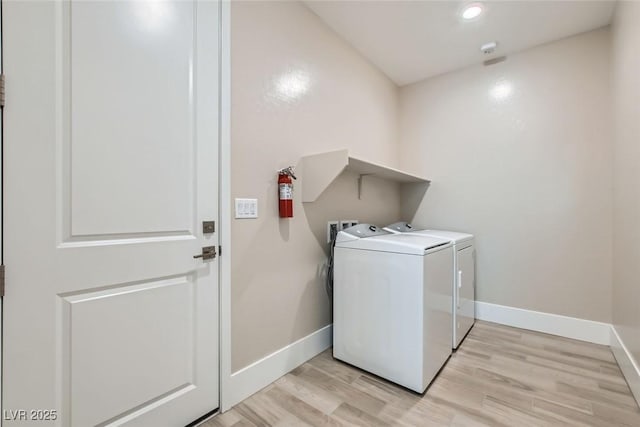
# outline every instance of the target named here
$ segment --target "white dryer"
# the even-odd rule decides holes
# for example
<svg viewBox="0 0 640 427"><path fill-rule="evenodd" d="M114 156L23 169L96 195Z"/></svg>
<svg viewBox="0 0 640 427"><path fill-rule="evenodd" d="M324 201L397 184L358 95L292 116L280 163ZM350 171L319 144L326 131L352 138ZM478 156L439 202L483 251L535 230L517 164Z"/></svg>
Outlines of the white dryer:
<svg viewBox="0 0 640 427"><path fill-rule="evenodd" d="M453 246L449 240L429 236L395 235L366 223L338 232L334 254L334 342L333 353L336 358L420 393L424 391L451 355L452 327L452 303L451 272L453 268Z"/></svg>
<svg viewBox="0 0 640 427"><path fill-rule="evenodd" d="M413 235L426 235L446 239L452 242L454 246L453 294L453 337L452 346L456 350L475 322L475 247L474 236L470 234L457 232L436 230L416 230L408 222L398 222L383 228L393 233L409 233Z"/></svg>

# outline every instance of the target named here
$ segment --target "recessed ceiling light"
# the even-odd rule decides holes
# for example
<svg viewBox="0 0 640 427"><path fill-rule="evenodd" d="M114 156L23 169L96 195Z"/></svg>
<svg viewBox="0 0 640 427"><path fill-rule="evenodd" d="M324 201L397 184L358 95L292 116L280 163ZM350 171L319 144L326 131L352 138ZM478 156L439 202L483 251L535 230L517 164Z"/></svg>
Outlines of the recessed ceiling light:
<svg viewBox="0 0 640 427"><path fill-rule="evenodd" d="M473 3L468 5L462 10L461 17L466 20L471 20L478 17L483 11L483 5L480 3Z"/></svg>

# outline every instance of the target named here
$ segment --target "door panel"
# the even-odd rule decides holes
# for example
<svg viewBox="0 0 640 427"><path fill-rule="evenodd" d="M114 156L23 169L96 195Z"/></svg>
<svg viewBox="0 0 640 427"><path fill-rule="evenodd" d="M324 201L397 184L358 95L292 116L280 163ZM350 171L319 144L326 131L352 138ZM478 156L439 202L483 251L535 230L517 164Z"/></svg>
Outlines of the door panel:
<svg viewBox="0 0 640 427"><path fill-rule="evenodd" d="M456 330L456 340L458 345L475 322L475 271L474 248L471 246L457 251L457 263L460 282L457 290L459 294L458 297L459 304L457 310L456 321L457 325Z"/></svg>
<svg viewBox="0 0 640 427"><path fill-rule="evenodd" d="M129 233L185 233L193 231L194 213L194 113L195 5L191 2L79 2L66 5L62 20L64 32L62 73L66 82L64 95L70 102L68 116L61 119L71 123L63 136L63 144L68 145L69 160L65 165L71 186L70 204L71 236L124 234ZM117 173L113 173L113 166L117 164Z"/></svg>
<svg viewBox="0 0 640 427"><path fill-rule="evenodd" d="M96 425L129 410L132 406L139 406L171 391L193 384L193 339L192 335L193 283L185 277L175 279L146 283L137 286L64 297L67 323L63 328L71 336L69 354L73 356L72 368L67 373L72 393L72 425ZM94 401L104 402L98 409L92 407ZM163 370L166 375L155 375ZM165 311L165 307L171 307L172 311ZM140 307L145 307L143 316Z"/></svg>
<svg viewBox="0 0 640 427"><path fill-rule="evenodd" d="M201 221L217 219L218 61L218 2L42 2L8 2L3 4L4 65L7 78L7 106L4 111L6 172L4 230L8 285L3 312L3 409L49 409L58 411L58 419L49 425L86 427L91 425L182 426L218 407L218 262L192 258L206 246L218 246L217 234L202 234ZM6 421L6 426L31 423Z"/></svg>

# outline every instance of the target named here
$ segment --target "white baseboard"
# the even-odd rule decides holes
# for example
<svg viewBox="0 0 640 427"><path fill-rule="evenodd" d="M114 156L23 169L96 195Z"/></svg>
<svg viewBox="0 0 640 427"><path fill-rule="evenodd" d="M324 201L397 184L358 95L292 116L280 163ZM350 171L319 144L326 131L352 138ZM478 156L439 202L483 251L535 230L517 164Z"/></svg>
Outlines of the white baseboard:
<svg viewBox="0 0 640 427"><path fill-rule="evenodd" d="M640 366L633 356L627 348L617 332L614 326L611 326L611 341L610 346L618 364L637 402L640 406Z"/></svg>
<svg viewBox="0 0 640 427"><path fill-rule="evenodd" d="M603 345L610 345L611 339L611 324L548 313L528 310L477 301L476 306L476 315L477 319L535 331Z"/></svg>
<svg viewBox="0 0 640 427"><path fill-rule="evenodd" d="M229 383L228 395L224 399L223 412L260 390L331 346L332 342L332 325L328 325L318 330L232 374Z"/></svg>

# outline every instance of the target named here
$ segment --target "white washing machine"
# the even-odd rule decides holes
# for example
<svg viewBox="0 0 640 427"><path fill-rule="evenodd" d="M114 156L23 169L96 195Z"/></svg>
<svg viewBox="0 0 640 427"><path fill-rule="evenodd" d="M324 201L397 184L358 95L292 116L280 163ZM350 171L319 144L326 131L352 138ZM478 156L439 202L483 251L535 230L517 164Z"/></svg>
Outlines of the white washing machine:
<svg viewBox="0 0 640 427"><path fill-rule="evenodd" d="M399 222L387 226L384 229L393 233L411 233L411 235L426 235L446 239L452 242L454 246L453 297L454 301L453 308L453 334L452 347L456 350L475 322L475 252L474 235L456 232L435 230L416 230L409 223Z"/></svg>
<svg viewBox="0 0 640 427"><path fill-rule="evenodd" d="M436 237L389 233L369 224L362 224L337 233L334 255L334 322L333 326L334 342L333 353L336 358L420 393L424 392L426 388L451 355L452 327L452 303L451 272L453 268L453 245L449 240Z"/></svg>

